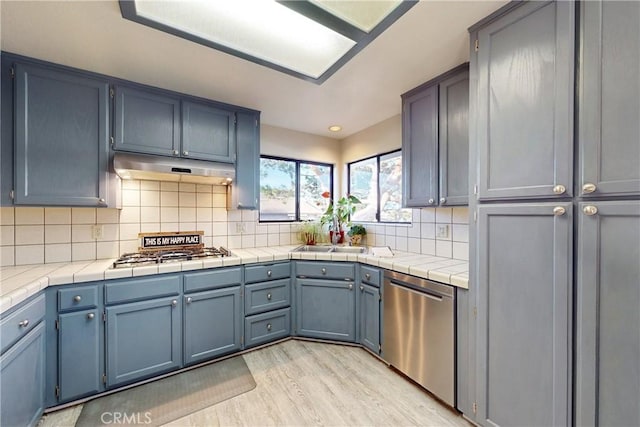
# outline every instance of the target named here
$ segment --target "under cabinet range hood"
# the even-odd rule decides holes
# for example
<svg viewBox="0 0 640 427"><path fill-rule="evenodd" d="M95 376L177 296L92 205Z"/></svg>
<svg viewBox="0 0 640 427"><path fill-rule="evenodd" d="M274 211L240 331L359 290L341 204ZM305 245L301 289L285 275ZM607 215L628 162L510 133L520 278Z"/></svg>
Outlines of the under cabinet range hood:
<svg viewBox="0 0 640 427"><path fill-rule="evenodd" d="M235 177L235 165L227 163L150 155L116 152L113 159L113 167L117 175L124 179L138 179L162 181L168 181L220 185L230 185Z"/></svg>

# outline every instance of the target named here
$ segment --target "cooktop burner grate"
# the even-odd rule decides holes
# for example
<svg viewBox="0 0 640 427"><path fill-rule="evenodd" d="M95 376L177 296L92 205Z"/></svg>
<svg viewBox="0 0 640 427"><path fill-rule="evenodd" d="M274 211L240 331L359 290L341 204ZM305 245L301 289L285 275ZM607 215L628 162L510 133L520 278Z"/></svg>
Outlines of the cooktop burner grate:
<svg viewBox="0 0 640 427"><path fill-rule="evenodd" d="M128 253L124 254L114 262L112 268L120 268L142 266L162 263L186 261L195 259L224 257L231 255L230 251L223 247L216 248L212 247L209 248L185 249L175 250L166 250L151 252L142 252Z"/></svg>

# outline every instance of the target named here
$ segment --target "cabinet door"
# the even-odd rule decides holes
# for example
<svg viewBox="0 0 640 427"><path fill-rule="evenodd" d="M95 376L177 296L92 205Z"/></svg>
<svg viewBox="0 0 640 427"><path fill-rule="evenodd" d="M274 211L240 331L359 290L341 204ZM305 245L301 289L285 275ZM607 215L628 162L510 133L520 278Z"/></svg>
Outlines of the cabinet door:
<svg viewBox="0 0 640 427"><path fill-rule="evenodd" d="M574 57L574 2L527 2L478 31L477 72L477 134L473 135L478 150L479 170L479 199L544 198L568 196L572 191L572 177Z"/></svg>
<svg viewBox="0 0 640 427"><path fill-rule="evenodd" d="M141 90L122 86L115 86L115 111L114 126L115 144L114 149L118 150L171 156L180 154L180 100L154 92Z"/></svg>
<svg viewBox="0 0 640 427"><path fill-rule="evenodd" d="M640 155L640 63L637 56L640 49L640 3L633 1L588 1L581 3L581 27L582 45L580 51L579 121L578 136L580 155L580 168L579 191L586 196L611 195L640 195L640 169L638 162ZM584 184L593 184L595 188L588 186L584 192Z"/></svg>
<svg viewBox="0 0 640 427"><path fill-rule="evenodd" d="M45 339L44 331L46 326L42 322L6 352L0 359L0 401L0 426L36 426L44 409L44 393L45 385L44 381Z"/></svg>
<svg viewBox="0 0 640 427"><path fill-rule="evenodd" d="M14 191L13 177L14 157L13 153L14 147L14 119L13 79L11 77L11 69L13 65L6 55L2 54L0 58L1 67L0 74L0 160L0 206L13 206L13 201L10 196L13 189Z"/></svg>
<svg viewBox="0 0 640 427"><path fill-rule="evenodd" d="M436 206L438 197L438 86L436 85L403 100L403 135L402 139L403 183L403 202L406 207L415 207Z"/></svg>
<svg viewBox="0 0 640 427"><path fill-rule="evenodd" d="M119 384L132 381L177 368L181 365L181 345L182 341L181 330L181 305L177 299L171 297L113 306L106 308L107 318L106 332L107 376L107 386L111 387Z"/></svg>
<svg viewBox="0 0 640 427"><path fill-rule="evenodd" d="M69 72L64 72L32 65L16 64L15 72L15 204L28 205L107 206L109 172L108 168L109 108L108 82Z"/></svg>
<svg viewBox="0 0 640 427"><path fill-rule="evenodd" d="M197 159L233 163L235 159L235 112L196 102L182 101L182 156Z"/></svg>
<svg viewBox="0 0 640 427"><path fill-rule="evenodd" d="M439 205L468 205L469 155L469 131L468 122L469 100L469 71L464 71L440 83L439 94L440 105L439 112L439 175L440 183L439 190Z"/></svg>
<svg viewBox="0 0 640 427"><path fill-rule="evenodd" d="M186 365L225 354L240 349L242 332L242 308L240 294L240 286L192 294L185 296L184 329L184 359Z"/></svg>
<svg viewBox="0 0 640 427"><path fill-rule="evenodd" d="M360 337L360 343L376 354L380 354L380 291L378 288L364 284L360 284L359 289L360 292L358 298Z"/></svg>
<svg viewBox="0 0 640 427"><path fill-rule="evenodd" d="M640 399L640 302L640 201L633 201L581 203L578 224L576 357L576 425L605 426L631 426L640 425L640 414L637 403ZM595 207L598 213L588 210Z"/></svg>
<svg viewBox="0 0 640 427"><path fill-rule="evenodd" d="M297 279L297 288L296 292L297 304L297 333L301 336L351 342L355 342L355 301L354 282L323 280Z"/></svg>
<svg viewBox="0 0 640 427"><path fill-rule="evenodd" d="M100 312L95 309L59 315L58 358L58 369L60 393L59 401L68 401L86 395L101 392L102 360L102 351L100 329L102 321Z"/></svg>
<svg viewBox="0 0 640 427"><path fill-rule="evenodd" d="M571 330L572 262L572 205L568 203L541 203L482 206L478 208L478 299L477 320L478 324L476 386L478 409L476 421L482 425L501 426L519 425L538 426L571 426L571 356L572 334Z"/></svg>
<svg viewBox="0 0 640 427"><path fill-rule="evenodd" d="M259 203L260 144L259 113L252 113L240 112L236 114L237 120L237 142L236 179L230 189L232 196L232 208L239 209L258 209Z"/></svg>

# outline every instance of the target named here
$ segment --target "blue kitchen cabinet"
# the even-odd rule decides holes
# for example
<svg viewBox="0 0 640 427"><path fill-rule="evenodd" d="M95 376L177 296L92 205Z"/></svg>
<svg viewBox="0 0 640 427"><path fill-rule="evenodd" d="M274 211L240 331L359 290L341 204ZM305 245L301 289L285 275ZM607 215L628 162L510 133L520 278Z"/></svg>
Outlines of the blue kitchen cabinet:
<svg viewBox="0 0 640 427"><path fill-rule="evenodd" d="M478 207L477 280L474 284L477 294L476 390L477 406L476 422L481 425L502 426L520 425L543 426L571 426L572 342L572 229L572 203L556 203L506 204L485 205Z"/></svg>
<svg viewBox="0 0 640 427"><path fill-rule="evenodd" d="M640 399L640 315L639 307L640 289L640 200L627 201L599 201L579 203L578 218L576 304L576 367L575 401L576 426L640 426L640 414L637 403Z"/></svg>
<svg viewBox="0 0 640 427"><path fill-rule="evenodd" d="M67 70L29 63L14 63L15 83L14 114L15 159L14 168L15 204L23 205L106 206L113 202L110 196L114 189L110 187L109 158L109 86L106 80ZM3 133L3 139L10 137Z"/></svg>
<svg viewBox="0 0 640 427"><path fill-rule="evenodd" d="M587 1L580 3L580 61L578 85L578 124L579 174L576 192L586 198L609 196L640 196L640 78L640 62L638 57L640 50L640 3L633 1Z"/></svg>
<svg viewBox="0 0 640 427"><path fill-rule="evenodd" d="M355 304L356 300L353 281L325 280L296 278L296 309L297 319L296 323L297 335L307 337L340 341L355 342L356 334Z"/></svg>
<svg viewBox="0 0 640 427"><path fill-rule="evenodd" d="M234 112L207 104L182 100L182 156L190 158L231 163L235 162L236 153L235 116Z"/></svg>
<svg viewBox="0 0 640 427"><path fill-rule="evenodd" d="M184 364L190 364L230 353L239 350L241 346L243 311L240 286L232 286L232 287L188 294L184 296Z"/></svg>
<svg viewBox="0 0 640 427"><path fill-rule="evenodd" d="M123 151L170 156L180 156L181 121L180 108L180 99L156 91L146 90L120 85L115 85L114 149Z"/></svg>
<svg viewBox="0 0 640 427"><path fill-rule="evenodd" d="M229 207L233 209L258 209L259 205L260 163L260 126L259 122L260 116L260 112L245 112L243 111L236 114L237 121L236 146L237 159L236 164L236 178L229 190L231 193L231 203Z"/></svg>
<svg viewBox="0 0 640 427"><path fill-rule="evenodd" d="M37 425L44 408L45 374L45 326L42 321L4 353L0 358L0 424L4 427L14 427L33 426Z"/></svg>
<svg viewBox="0 0 640 427"><path fill-rule="evenodd" d="M101 327L102 323L102 310L92 309L60 314L58 320L58 374L59 382L58 397L60 402L65 402L102 391L103 357L103 351Z"/></svg>
<svg viewBox="0 0 640 427"><path fill-rule="evenodd" d="M182 361L182 305L177 295L154 299L115 305L106 308L106 357L107 387L128 383L181 367Z"/></svg>
<svg viewBox="0 0 640 427"><path fill-rule="evenodd" d="M12 61L7 58L7 55L3 54L0 59L0 95L1 99L0 104L0 121L1 125L0 130L0 206L9 206L13 205L13 200L10 193L14 190L13 179L13 121L13 80L11 76Z"/></svg>
<svg viewBox="0 0 640 427"><path fill-rule="evenodd" d="M381 298L380 293L380 288L361 283L359 286L359 292L357 296L357 300L359 316L359 326L360 342L363 346L376 354L380 354L381 349L380 336L380 302Z"/></svg>
<svg viewBox="0 0 640 427"><path fill-rule="evenodd" d="M472 31L475 92L473 111L475 126L472 136L477 150L477 164L471 164L479 200L559 198L571 196L573 192L573 139L575 2L528 2L511 4L507 13Z"/></svg>

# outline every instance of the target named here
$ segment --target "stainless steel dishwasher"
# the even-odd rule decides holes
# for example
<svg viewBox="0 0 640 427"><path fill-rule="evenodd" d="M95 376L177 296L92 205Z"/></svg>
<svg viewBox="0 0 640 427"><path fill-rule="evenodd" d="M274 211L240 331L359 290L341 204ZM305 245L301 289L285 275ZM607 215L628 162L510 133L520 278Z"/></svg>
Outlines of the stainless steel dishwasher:
<svg viewBox="0 0 640 427"><path fill-rule="evenodd" d="M455 343L454 314L455 292L453 287L419 278L385 270L383 293L383 333L382 356L392 366L412 379L451 406L455 406Z"/></svg>

